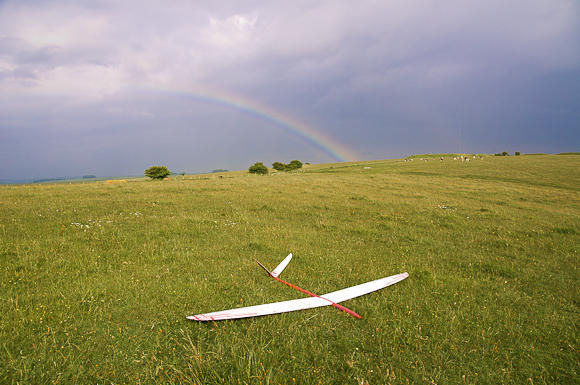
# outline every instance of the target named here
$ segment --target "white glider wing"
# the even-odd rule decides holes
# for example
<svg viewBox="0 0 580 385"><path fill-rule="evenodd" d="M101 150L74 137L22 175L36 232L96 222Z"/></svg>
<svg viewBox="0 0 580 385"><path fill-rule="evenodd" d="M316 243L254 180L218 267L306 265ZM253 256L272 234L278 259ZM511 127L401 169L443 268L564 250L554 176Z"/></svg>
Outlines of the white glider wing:
<svg viewBox="0 0 580 385"><path fill-rule="evenodd" d="M407 272L383 278L373 281L340 290L322 296L333 302L338 303L376 291L401 281L407 278L409 275Z"/></svg>
<svg viewBox="0 0 580 385"><path fill-rule="evenodd" d="M364 295L391 285L401 281L408 277L408 273L399 274L358 285L333 292L320 296L267 304L253 306L201 314L185 317L188 319L198 321L212 321L262 316L326 306L344 301Z"/></svg>

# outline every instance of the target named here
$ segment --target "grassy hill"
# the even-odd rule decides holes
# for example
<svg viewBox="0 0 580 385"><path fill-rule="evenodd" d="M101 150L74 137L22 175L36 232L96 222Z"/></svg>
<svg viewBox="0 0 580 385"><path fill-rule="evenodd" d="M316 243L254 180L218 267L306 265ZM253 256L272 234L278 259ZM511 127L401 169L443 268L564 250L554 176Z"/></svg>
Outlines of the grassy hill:
<svg viewBox="0 0 580 385"><path fill-rule="evenodd" d="M0 187L0 299L1 383L229 383L233 384L300 383L576 383L580 380L579 347L580 155L549 155L532 157L486 157L468 162L384 160L307 166L302 172L260 177L225 173L223 178L173 178L168 181L131 180L119 184L91 183ZM304 295L268 278L252 259L256 258L272 269L291 251L295 256L281 278L317 294L324 293L406 271L411 277L393 286L342 304L363 316L361 321L330 307L243 320L202 323L187 321L184 316L231 308L299 298Z"/></svg>

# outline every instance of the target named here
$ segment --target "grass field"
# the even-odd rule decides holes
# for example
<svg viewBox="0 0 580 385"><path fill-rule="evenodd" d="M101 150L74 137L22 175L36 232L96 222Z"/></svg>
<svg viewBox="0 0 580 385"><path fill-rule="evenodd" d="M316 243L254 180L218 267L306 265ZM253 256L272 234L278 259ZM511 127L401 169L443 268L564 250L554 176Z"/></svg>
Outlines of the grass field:
<svg viewBox="0 0 580 385"><path fill-rule="evenodd" d="M580 269L580 155L545 156L487 157L466 162L428 158L430 162L393 160L308 166L303 172L269 176L195 180L179 178L158 182L144 180L113 184L61 184L0 187L0 311L0 383L79 383L382 384L432 383L505 384L580 383ZM303 297L299 293L267 277L252 258L273 269L290 251L295 256L281 278L319 294L407 271L411 277L393 286L342 304L362 315L361 321L330 307L241 320L199 323L184 319L188 315Z"/></svg>

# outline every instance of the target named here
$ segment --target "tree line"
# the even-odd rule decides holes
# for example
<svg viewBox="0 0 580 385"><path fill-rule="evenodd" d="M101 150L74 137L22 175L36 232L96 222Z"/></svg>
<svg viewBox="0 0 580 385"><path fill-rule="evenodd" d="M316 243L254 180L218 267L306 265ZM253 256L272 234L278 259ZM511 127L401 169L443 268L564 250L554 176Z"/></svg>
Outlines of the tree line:
<svg viewBox="0 0 580 385"><path fill-rule="evenodd" d="M152 166L145 170L145 175L155 180L161 180L169 176L171 173L166 166ZM287 172L288 171L293 171L302 168L303 164L300 160L292 160L289 164L285 164L280 162L275 162L271 165L275 170ZM256 162L255 164L249 167L248 172L254 174L259 174L263 175L268 174L269 170L262 162ZM219 170L214 170L215 172Z"/></svg>
<svg viewBox="0 0 580 385"><path fill-rule="evenodd" d="M288 171L293 171L302 168L303 164L300 160L292 160L289 164L285 164L280 162L275 162L271 165L275 170L287 172ZM255 164L249 167L248 172L254 174L259 174L263 175L268 174L269 170L262 162L256 162Z"/></svg>

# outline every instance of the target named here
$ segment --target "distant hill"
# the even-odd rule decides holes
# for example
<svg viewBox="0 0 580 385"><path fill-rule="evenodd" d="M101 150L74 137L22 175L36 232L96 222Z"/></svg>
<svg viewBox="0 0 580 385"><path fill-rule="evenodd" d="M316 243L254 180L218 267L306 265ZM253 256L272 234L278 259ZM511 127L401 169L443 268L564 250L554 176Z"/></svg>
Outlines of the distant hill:
<svg viewBox="0 0 580 385"><path fill-rule="evenodd" d="M22 184L33 183L33 180L31 179L27 179L25 180L0 180L0 184Z"/></svg>
<svg viewBox="0 0 580 385"><path fill-rule="evenodd" d="M34 179L32 183L41 183L57 181L62 181L67 179L65 178L46 178L42 179L39 179L35 180Z"/></svg>

